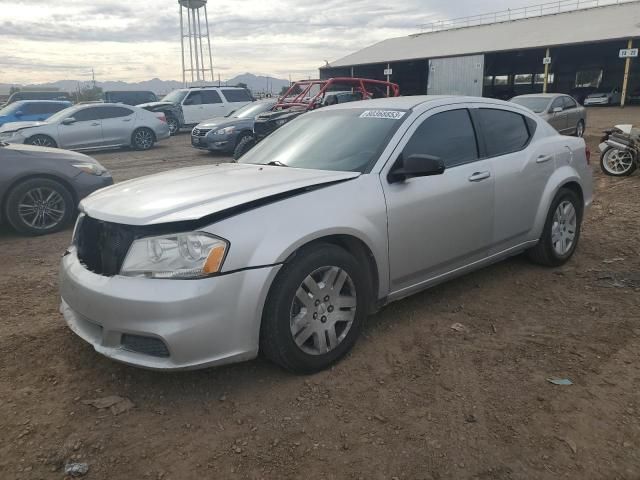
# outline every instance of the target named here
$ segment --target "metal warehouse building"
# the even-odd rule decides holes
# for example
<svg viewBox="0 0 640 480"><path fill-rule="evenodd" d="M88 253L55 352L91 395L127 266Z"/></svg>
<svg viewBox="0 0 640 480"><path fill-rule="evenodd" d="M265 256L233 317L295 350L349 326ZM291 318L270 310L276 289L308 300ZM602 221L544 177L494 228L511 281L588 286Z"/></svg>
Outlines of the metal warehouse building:
<svg viewBox="0 0 640 480"><path fill-rule="evenodd" d="M507 99L516 95L546 91L583 95L597 88L612 88L621 91L627 86L627 97L640 92L640 59L623 57L636 55L640 36L640 1L617 0L563 0L546 4L441 22L423 26L423 33L385 40L333 62L320 69L320 78L347 76L389 80L399 83L402 95L433 94L456 94L493 97Z"/></svg>

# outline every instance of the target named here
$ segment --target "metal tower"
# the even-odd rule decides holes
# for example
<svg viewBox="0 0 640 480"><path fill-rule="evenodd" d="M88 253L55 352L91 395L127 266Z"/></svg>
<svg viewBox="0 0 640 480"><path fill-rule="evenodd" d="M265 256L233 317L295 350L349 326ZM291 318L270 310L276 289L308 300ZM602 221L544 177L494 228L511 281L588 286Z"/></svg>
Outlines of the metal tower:
<svg viewBox="0 0 640 480"><path fill-rule="evenodd" d="M184 85L187 86L188 82L193 83L197 83L203 81L213 81L213 67L211 46L207 13L207 0L178 0L180 17L182 58L183 80ZM204 12L204 24L206 28L205 33L202 33L201 10ZM208 50L208 66L205 61L205 50ZM206 37L206 47L203 47L203 41ZM189 45L185 47L185 39Z"/></svg>

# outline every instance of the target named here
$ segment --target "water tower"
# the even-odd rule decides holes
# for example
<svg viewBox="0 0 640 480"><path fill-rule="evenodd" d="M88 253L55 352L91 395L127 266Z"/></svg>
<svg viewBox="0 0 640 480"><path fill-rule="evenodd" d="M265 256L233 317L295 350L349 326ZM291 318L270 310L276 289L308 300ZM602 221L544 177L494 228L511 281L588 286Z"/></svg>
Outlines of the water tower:
<svg viewBox="0 0 640 480"><path fill-rule="evenodd" d="M213 71L212 56L207 13L207 0L178 0L180 12L182 57L183 81L185 86L189 83L199 83L209 81L213 81ZM206 28L204 34L202 31L202 22ZM205 53L208 53L208 58L205 62ZM206 38L206 46L202 45ZM201 17L201 10L203 13L203 20Z"/></svg>

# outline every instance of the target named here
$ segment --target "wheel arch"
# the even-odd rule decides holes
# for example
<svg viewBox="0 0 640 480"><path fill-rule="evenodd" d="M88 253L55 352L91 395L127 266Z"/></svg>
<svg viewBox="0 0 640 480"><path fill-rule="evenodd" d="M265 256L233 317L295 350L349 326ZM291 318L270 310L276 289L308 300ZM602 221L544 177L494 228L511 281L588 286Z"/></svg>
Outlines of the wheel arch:
<svg viewBox="0 0 640 480"><path fill-rule="evenodd" d="M59 148L59 144L57 140L51 134L45 133L37 132L25 138L25 144L26 144L28 140L32 138L37 136L41 136L49 138L54 143L55 147L55 148Z"/></svg>
<svg viewBox="0 0 640 480"><path fill-rule="evenodd" d="M539 239L544 228L549 209L558 192L563 188L569 189L575 192L580 197L582 212L584 212L585 202L584 190L580 183L580 178L574 170L567 171L565 167L556 171L549 181L542 197L544 201L540 203L533 231L532 239Z"/></svg>

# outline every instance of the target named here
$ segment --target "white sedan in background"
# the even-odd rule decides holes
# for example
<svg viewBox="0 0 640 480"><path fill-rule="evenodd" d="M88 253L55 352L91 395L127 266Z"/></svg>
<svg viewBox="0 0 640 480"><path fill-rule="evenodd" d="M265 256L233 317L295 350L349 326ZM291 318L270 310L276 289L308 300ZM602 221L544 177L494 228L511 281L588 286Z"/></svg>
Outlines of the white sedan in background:
<svg viewBox="0 0 640 480"><path fill-rule="evenodd" d="M153 147L155 142L169 137L169 128L163 113L151 112L137 107L119 104L100 103L74 105L61 111L42 122L17 122L9 123L0 128L0 141L4 142L63 148L71 150L88 150L125 147L130 146L139 150L147 150Z"/></svg>

